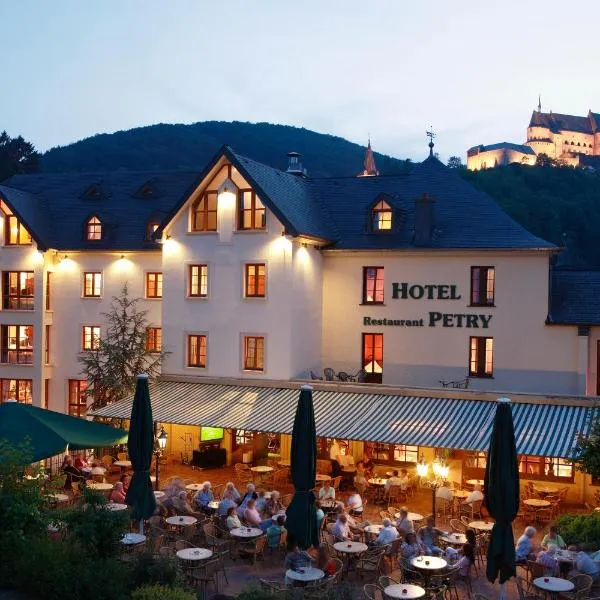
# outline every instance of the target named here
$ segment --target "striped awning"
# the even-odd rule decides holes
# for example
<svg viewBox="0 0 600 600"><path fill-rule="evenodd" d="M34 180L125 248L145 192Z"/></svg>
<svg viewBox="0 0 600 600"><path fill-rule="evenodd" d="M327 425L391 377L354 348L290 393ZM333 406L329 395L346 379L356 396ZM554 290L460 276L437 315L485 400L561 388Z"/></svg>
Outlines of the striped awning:
<svg viewBox="0 0 600 600"><path fill-rule="evenodd" d="M487 451L496 404L490 401L454 398L424 397L315 390L313 394L317 435L331 438L476 451ZM276 433L291 433L299 392L298 388L263 387L168 381L161 381L151 386L153 417L158 422L240 429ZM517 449L520 454L553 457L570 457L577 434L587 433L591 408L584 406L531 403L512 403ZM132 398L95 411L96 416L130 419Z"/></svg>

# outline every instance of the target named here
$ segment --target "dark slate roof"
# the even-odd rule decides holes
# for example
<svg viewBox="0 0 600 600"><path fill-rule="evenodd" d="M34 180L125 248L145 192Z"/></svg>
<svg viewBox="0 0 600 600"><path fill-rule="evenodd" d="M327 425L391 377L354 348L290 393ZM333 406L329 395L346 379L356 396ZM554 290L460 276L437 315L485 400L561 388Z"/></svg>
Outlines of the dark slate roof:
<svg viewBox="0 0 600 600"><path fill-rule="evenodd" d="M148 224L152 221L162 221L173 206L188 195L198 173L182 172L169 172L159 173L116 171L118 172L85 174L75 173L14 175L0 186L0 195L20 218L42 249L53 248L61 250L91 249L106 250L150 250L160 248L156 243L147 239ZM102 241L87 241L84 236L85 221L96 214L103 225ZM149 197L140 197L138 193L147 181L157 193ZM93 186L98 186L101 193L96 197L89 197L84 194Z"/></svg>
<svg viewBox="0 0 600 600"><path fill-rule="evenodd" d="M534 151L530 146L507 142L501 142L496 144L486 145L481 145L473 147L468 151L477 150L480 152L496 150L503 149L509 149L532 155L536 153Z"/></svg>
<svg viewBox="0 0 600 600"><path fill-rule="evenodd" d="M548 319L548 323L572 325L600 325L600 270L569 270L555 269L552 274L550 309Z"/></svg>
<svg viewBox="0 0 600 600"><path fill-rule="evenodd" d="M549 128L552 132L571 131L590 134L593 133L593 128L591 116L593 113L585 117L581 116L568 115L557 113L545 113L533 111L529 127L537 126Z"/></svg>
<svg viewBox="0 0 600 600"><path fill-rule="evenodd" d="M414 201L425 193L434 199L434 232L431 247L435 249L553 249L553 245L529 233L504 213L491 197L477 190L432 156L405 175L316 179L286 173L235 153L224 146L202 173L181 172L159 173L137 172L119 172L103 174L42 174L13 176L0 191L7 202L23 220L43 248L132 250L155 249L157 244L146 239L148 222L161 219L163 228L185 203L193 191L224 155L233 163L257 191L264 203L283 224L291 236L303 235L316 238L331 249L414 249ZM394 210L394 230L375 234L370 231L370 208L382 194ZM103 222L103 239L98 242L84 240L84 222L94 214ZM148 181L156 192L148 198L139 193ZM87 197L85 193L92 185L100 189L97 197Z"/></svg>

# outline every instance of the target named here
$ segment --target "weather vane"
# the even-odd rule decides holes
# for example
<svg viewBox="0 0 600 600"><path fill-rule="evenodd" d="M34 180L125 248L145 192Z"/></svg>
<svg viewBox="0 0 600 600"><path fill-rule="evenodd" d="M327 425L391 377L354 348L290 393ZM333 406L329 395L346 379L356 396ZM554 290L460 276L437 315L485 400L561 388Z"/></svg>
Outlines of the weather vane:
<svg viewBox="0 0 600 600"><path fill-rule="evenodd" d="M436 136L436 135L433 130L433 126L430 126L430 130L426 131L426 135L430 140L429 142L430 156L434 156L433 155L434 142L433 141Z"/></svg>

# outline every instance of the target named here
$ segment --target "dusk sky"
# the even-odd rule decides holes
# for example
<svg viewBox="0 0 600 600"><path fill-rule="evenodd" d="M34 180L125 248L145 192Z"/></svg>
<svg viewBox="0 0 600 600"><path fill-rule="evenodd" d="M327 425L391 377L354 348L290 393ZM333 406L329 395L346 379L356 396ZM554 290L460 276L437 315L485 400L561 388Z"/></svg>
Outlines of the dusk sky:
<svg viewBox="0 0 600 600"><path fill-rule="evenodd" d="M583 115L590 109L600 111L600 81L596 75L599 52L595 26L600 20L600 1L573 2L507 0L503 2L383 1L268 0L213 2L194 0L106 2L0 0L0 17L3 27L3 90L0 95L0 128L12 135L22 135L43 150L92 135L161 122L186 123L208 120L264 121L299 126L365 143L369 132L375 150L403 158L422 159L427 152L425 131L431 124L437 133L436 149L444 159L453 154L463 156L470 145L503 141L521 142L540 91L544 110Z"/></svg>

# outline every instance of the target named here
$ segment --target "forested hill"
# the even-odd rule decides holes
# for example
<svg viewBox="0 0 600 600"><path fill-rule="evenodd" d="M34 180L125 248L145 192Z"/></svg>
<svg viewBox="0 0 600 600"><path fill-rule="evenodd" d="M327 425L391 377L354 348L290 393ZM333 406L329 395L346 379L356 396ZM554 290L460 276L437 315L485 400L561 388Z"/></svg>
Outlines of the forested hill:
<svg viewBox="0 0 600 600"><path fill-rule="evenodd" d="M538 167L512 165L476 172L460 170L461 176L496 199L509 215L531 232L560 246L566 246L567 250L559 259L562 263L600 267L600 174L594 171L569 168Z"/></svg>
<svg viewBox="0 0 600 600"><path fill-rule="evenodd" d="M304 166L312 177L339 176L350 176L362 171L365 148L339 137L318 133L302 128L264 123L230 122L211 121L185 125L160 124L109 134L100 134L63 147L55 147L42 156L42 170L49 172L77 171L82 172L106 171L122 169L131 170L169 170L173 169L196 170L202 169L222 145L227 144L237 152L274 167L283 169L287 168L287 153L293 151L301 153ZM381 173L388 175L402 172L406 162L376 153L376 164Z"/></svg>

